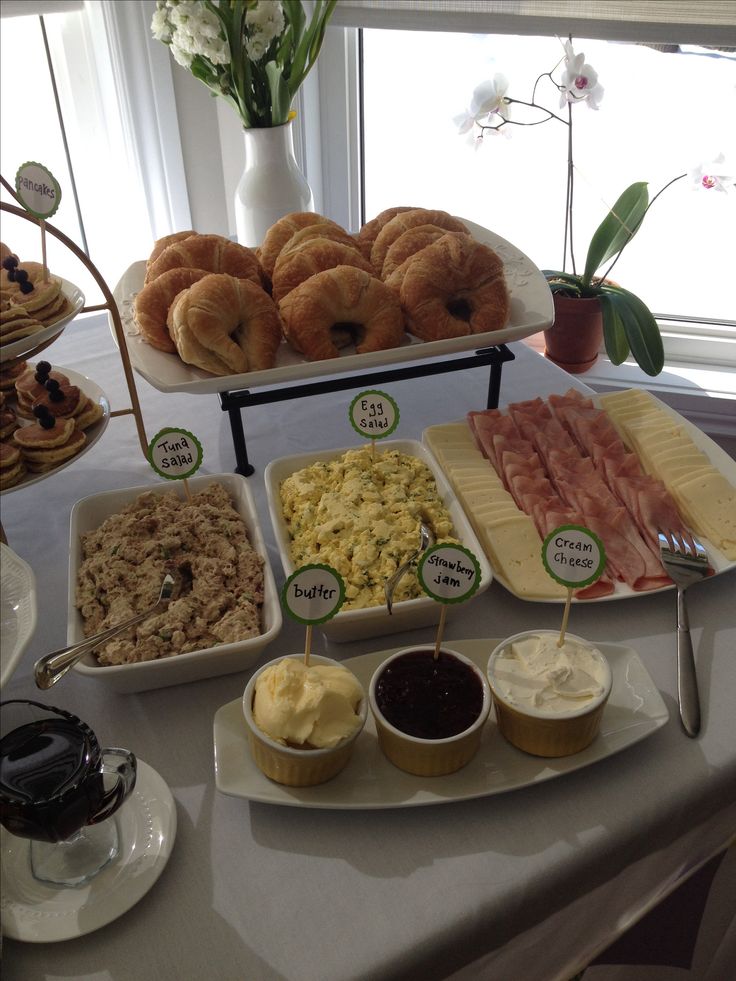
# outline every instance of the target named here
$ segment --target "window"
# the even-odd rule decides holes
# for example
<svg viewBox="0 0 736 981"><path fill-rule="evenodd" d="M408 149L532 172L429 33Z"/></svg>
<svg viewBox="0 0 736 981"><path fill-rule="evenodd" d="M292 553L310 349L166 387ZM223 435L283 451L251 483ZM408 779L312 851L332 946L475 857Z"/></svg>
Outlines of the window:
<svg viewBox="0 0 736 981"><path fill-rule="evenodd" d="M165 86L152 99L150 83L136 106L136 87L146 75L132 58L123 58L125 18L149 18L148 8L141 4L104 4L98 2L85 4L83 9L40 16L3 16L0 38L3 105L0 126L0 168L6 181L13 187L18 166L29 160L41 161L55 175L62 189L61 207L49 221L86 251L112 290L131 261L149 254L152 239L172 230L167 217L158 212L176 210L177 190L170 192L149 146L157 149L161 139L150 106L166 99ZM51 236L47 236L48 264L52 271L80 287L91 305L100 301L99 291L92 277L72 253ZM2 238L22 259L41 258L40 233L36 225L2 212ZM186 184L182 179L177 197L186 199ZM126 61L127 77L120 77L120 62ZM155 135L146 142L146 120ZM15 203L3 189L3 200ZM185 216L180 227L187 227Z"/></svg>
<svg viewBox="0 0 736 981"><path fill-rule="evenodd" d="M369 218L390 205L412 204L443 209L486 226L524 250L540 268L561 268L568 127L554 119L536 126L509 125L474 148L475 133L460 137L453 118L467 109L474 86L500 72L509 79L508 95L529 101L536 77L555 68L565 54L557 38L427 32L418 43L414 32L367 30L363 32L365 208ZM582 268L591 235L621 192L633 181L649 181L650 199L667 181L722 152L736 161L736 130L725 121L736 119L736 53L714 52L699 48L673 52L642 45L575 39L574 46L595 68L606 91L599 111L581 105L573 108L575 179L575 250L578 269ZM659 314L726 320L735 313L732 271L736 266L736 194L695 190L687 178L670 187L654 205L636 238L627 248L612 274ZM559 95L548 79L539 81L537 101L559 113ZM530 122L542 118L541 114L513 105L511 119ZM401 65L401 81L389 67Z"/></svg>

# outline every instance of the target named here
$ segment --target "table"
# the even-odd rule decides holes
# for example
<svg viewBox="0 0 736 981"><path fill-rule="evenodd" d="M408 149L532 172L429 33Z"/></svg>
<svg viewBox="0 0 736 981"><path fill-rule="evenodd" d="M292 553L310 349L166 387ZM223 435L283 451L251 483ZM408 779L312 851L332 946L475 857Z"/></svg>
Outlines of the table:
<svg viewBox="0 0 736 981"><path fill-rule="evenodd" d="M668 705L671 720L650 738L605 762L540 785L495 797L434 807L363 812L317 811L256 804L219 794L214 785L212 723L216 710L242 693L249 672L133 695L106 695L72 671L51 693L39 694L31 678L35 658L65 644L69 515L74 501L90 493L156 481L141 453L131 416L112 418L106 434L84 458L54 477L2 498L2 522L11 547L34 568L41 602L38 630L2 697L37 697L80 714L108 745L125 745L159 772L175 794L179 832L169 864L152 890L131 911L98 932L59 944L3 943L4 981L71 978L119 981L209 978L213 981L347 981L351 979L568 979L644 911L727 842L736 824L736 637L733 572L690 590L690 611L703 709L703 731L696 741L684 736L677 717L673 593L573 608L569 629L584 636L628 644L637 650ZM270 529L262 472L272 457L355 443L346 413L354 391L248 409L248 453L256 471L250 479L278 584L284 579ZM425 426L453 419L486 403L487 367L383 386L402 410L396 438L418 438ZM149 437L166 425L188 428L205 444L204 472L232 472L235 462L227 419L213 396L163 395L138 378L137 385ZM88 375L108 393L113 410L129 405L118 358L102 317L78 319L45 354L50 361ZM527 627L557 625L560 608L518 601L494 583L465 616L449 621L445 639L500 637ZM504 369L500 403L583 386L519 342L512 344L516 360ZM342 645L329 644L315 628L313 650L339 659L428 638L427 630ZM263 659L299 650L304 630L289 621Z"/></svg>

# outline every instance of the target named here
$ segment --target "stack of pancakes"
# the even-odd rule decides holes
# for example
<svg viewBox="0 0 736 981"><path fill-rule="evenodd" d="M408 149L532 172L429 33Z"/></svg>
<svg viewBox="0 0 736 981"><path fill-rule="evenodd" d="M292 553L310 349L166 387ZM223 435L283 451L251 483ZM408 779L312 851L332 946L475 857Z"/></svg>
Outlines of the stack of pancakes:
<svg viewBox="0 0 736 981"><path fill-rule="evenodd" d="M42 473L53 469L80 452L87 442L86 431L103 417L103 407L68 379L63 372L55 369L46 361L33 365L22 362L0 371L0 490L14 486L28 473Z"/></svg>
<svg viewBox="0 0 736 981"><path fill-rule="evenodd" d="M52 325L71 313L73 306L62 290L60 279L51 275L41 263L31 261L19 263L8 247L0 243L3 257L3 266L0 272L0 346L34 335L45 327Z"/></svg>

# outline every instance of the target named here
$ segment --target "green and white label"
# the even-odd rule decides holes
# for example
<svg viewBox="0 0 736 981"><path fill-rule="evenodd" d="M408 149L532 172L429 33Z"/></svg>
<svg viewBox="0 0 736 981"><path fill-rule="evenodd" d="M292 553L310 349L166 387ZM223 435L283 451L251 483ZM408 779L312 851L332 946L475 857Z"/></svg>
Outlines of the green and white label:
<svg viewBox="0 0 736 981"><path fill-rule="evenodd" d="M200 468L203 458L203 448L198 439L190 432L184 429L168 427L157 433L149 443L148 458L153 469L162 477L173 480L189 478Z"/></svg>
<svg viewBox="0 0 736 981"><path fill-rule="evenodd" d="M479 563L472 552L463 546L450 543L444 543L432 547L423 554L417 569L417 575L420 583L425 592L434 599L445 604L459 603L468 600L479 588L481 573Z"/></svg>
<svg viewBox="0 0 736 981"><path fill-rule="evenodd" d="M321 564L309 564L301 567L288 578L282 590L282 604L292 618L303 624L309 625L322 623L328 621L338 613L344 601L345 595L344 581L338 572L330 566Z"/></svg>
<svg viewBox="0 0 736 981"><path fill-rule="evenodd" d="M606 564L605 550L602 542L590 529L576 525L564 525L555 529L545 538L542 548L542 561L549 575L559 583L569 588L578 588L592 584L601 576Z"/></svg>
<svg viewBox="0 0 736 981"><path fill-rule="evenodd" d="M395 431L398 425L400 413L396 402L385 393L375 390L368 390L359 394L352 402L349 409L349 414L351 425L361 436L372 440L385 438Z"/></svg>
<svg viewBox="0 0 736 981"><path fill-rule="evenodd" d="M15 183L16 192L24 207L29 213L42 220L49 218L57 211L61 201L61 187L49 170L40 163L30 161L25 163L17 170Z"/></svg>

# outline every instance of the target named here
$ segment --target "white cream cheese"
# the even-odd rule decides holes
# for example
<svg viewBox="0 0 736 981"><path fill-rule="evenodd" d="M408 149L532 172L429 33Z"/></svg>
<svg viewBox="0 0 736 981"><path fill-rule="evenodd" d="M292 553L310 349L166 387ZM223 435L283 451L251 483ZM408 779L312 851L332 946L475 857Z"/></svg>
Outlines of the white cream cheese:
<svg viewBox="0 0 736 981"><path fill-rule="evenodd" d="M538 712L553 715L578 710L603 695L607 673L606 664L602 654L597 649L566 636L563 645L558 647L558 634L529 634L513 642L496 657L493 669L493 683L499 695L510 705L521 709L530 708Z"/></svg>

